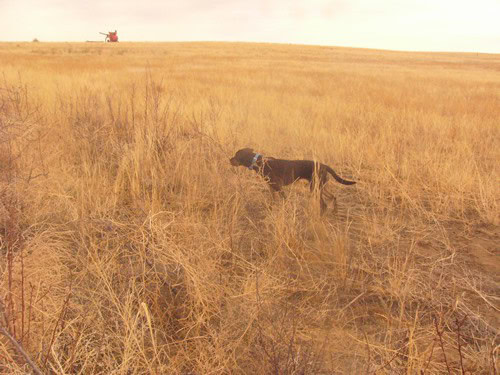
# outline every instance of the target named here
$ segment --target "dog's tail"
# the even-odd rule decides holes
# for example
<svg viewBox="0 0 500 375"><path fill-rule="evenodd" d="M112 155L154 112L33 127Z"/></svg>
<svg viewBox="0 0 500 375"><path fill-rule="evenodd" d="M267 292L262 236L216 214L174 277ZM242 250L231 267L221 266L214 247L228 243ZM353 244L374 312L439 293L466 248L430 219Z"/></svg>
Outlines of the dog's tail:
<svg viewBox="0 0 500 375"><path fill-rule="evenodd" d="M342 179L341 177L337 175L335 171L330 167L327 165L325 165L328 172L329 173L333 176L336 181L342 184L347 185L351 185L356 183L355 181L351 181Z"/></svg>

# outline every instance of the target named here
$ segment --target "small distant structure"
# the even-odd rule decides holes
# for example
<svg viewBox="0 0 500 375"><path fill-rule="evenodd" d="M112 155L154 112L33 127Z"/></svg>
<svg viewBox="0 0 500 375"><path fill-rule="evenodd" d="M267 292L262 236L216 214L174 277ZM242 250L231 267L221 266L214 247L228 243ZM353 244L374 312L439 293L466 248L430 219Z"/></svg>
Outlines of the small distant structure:
<svg viewBox="0 0 500 375"><path fill-rule="evenodd" d="M34 43L38 43L40 41L36 38L35 38L31 41Z"/></svg>
<svg viewBox="0 0 500 375"><path fill-rule="evenodd" d="M117 31L116 29L114 32L111 31L107 33L100 32L100 34L105 35L105 42L118 42L118 38Z"/></svg>

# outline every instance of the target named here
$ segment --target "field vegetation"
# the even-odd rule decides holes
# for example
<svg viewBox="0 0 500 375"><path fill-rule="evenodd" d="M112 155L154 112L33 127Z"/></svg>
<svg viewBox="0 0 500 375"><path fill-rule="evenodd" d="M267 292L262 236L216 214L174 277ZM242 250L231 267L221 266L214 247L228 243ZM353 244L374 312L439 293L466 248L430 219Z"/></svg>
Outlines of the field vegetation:
<svg viewBox="0 0 500 375"><path fill-rule="evenodd" d="M70 374L496 374L499 370L500 284L499 231L500 89L500 54L415 53L311 46L231 43L1 43L0 48L0 372L7 374L43 373ZM317 204L300 181L288 189L286 200L272 200L265 182L251 171L229 165L229 157L245 146L267 155L291 159L312 158L332 166L342 177L358 181L349 188L330 181L327 188L337 196L337 205L320 218Z"/></svg>

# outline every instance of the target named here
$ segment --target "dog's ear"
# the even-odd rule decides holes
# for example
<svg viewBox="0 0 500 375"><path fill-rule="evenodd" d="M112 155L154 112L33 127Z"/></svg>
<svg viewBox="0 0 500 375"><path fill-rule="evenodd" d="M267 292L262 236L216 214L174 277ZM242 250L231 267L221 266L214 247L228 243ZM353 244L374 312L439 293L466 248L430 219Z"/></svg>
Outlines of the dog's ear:
<svg viewBox="0 0 500 375"><path fill-rule="evenodd" d="M240 150L240 151L247 153L252 153L255 151L251 148L245 148Z"/></svg>

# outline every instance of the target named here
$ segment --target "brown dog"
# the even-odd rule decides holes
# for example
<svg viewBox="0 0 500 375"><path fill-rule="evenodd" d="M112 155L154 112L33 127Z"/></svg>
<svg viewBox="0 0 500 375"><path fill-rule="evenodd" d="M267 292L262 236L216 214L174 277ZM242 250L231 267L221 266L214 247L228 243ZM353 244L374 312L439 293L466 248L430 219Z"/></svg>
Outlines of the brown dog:
<svg viewBox="0 0 500 375"><path fill-rule="evenodd" d="M288 160L265 157L259 153L255 153L252 148L245 148L238 151L230 160L231 165L236 166L243 166L255 171L265 177L269 185L272 192L280 192L283 196L282 187L290 184L300 179L306 179L309 183L311 192L319 188L320 196L320 208L322 215L327 206L323 198L323 194L334 198L333 195L328 193L323 189L328 179L328 173L332 175L337 182L348 186L356 183L352 181L345 180L338 176L333 169L327 165L309 160Z"/></svg>

